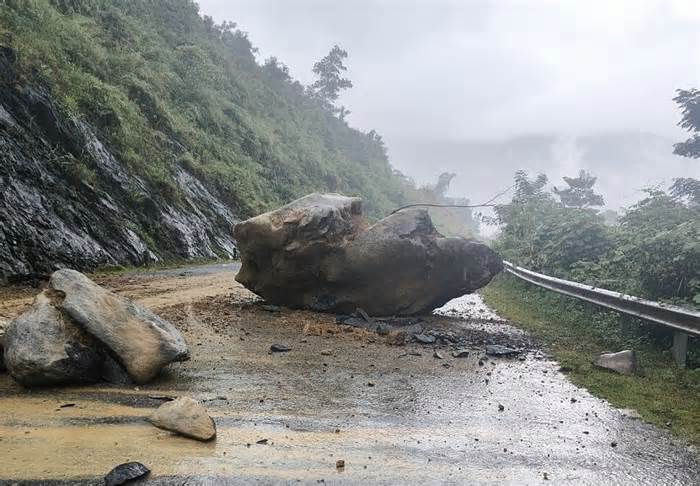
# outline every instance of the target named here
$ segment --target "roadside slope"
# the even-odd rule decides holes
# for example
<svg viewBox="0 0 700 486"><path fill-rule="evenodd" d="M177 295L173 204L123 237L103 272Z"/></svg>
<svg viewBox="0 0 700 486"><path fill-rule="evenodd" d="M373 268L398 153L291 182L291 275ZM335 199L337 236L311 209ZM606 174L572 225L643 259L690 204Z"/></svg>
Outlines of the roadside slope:
<svg viewBox="0 0 700 486"><path fill-rule="evenodd" d="M215 25L211 19L199 16L196 4L190 0L136 0L124 3L99 0L54 0L43 2L4 2L0 7L0 37L2 72L0 79L0 147L4 162L0 170L0 220L7 223L0 228L0 277L45 272L65 264L88 270L102 264L139 264L165 259L203 257L229 257L234 252L230 229L237 221L313 191L335 191L363 197L368 215L375 217L405 202L404 189L408 181L394 175L380 137L373 131L366 133L353 129L313 98L276 62L258 65L248 36L231 24Z"/></svg>

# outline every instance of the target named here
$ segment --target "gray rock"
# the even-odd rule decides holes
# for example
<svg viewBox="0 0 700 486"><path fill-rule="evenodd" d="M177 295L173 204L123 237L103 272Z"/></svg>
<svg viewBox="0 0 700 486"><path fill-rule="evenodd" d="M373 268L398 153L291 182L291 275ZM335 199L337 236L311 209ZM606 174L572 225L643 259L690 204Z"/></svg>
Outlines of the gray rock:
<svg viewBox="0 0 700 486"><path fill-rule="evenodd" d="M189 359L189 351L183 336L173 325L142 306L102 288L81 273L73 270L59 270L51 276L49 287L66 295L59 307L84 330L108 347L133 380L137 383L146 383L155 377L163 367L172 362Z"/></svg>
<svg viewBox="0 0 700 486"><path fill-rule="evenodd" d="M270 347L270 351L274 353L280 353L292 351L290 347L282 344L272 344Z"/></svg>
<svg viewBox="0 0 700 486"><path fill-rule="evenodd" d="M395 213L367 228L362 215L361 200L336 194L311 194L280 208L237 224L234 233L241 255L242 267L236 278L242 284L271 303L294 308L310 308L321 311L349 314L359 307L371 316L410 315L427 312L442 305L451 299L471 292L487 284L493 276L502 270L502 261L495 252L482 243L461 238L446 238L438 233L425 209L410 209Z"/></svg>
<svg viewBox="0 0 700 486"><path fill-rule="evenodd" d="M62 299L62 295L52 290L46 290L36 297L31 307L8 326L5 337L5 362L11 376L23 385L30 386L56 385L83 382L94 382L99 380L104 356L97 342L77 326L62 312L56 307L56 303Z"/></svg>
<svg viewBox="0 0 700 486"><path fill-rule="evenodd" d="M216 435L216 427L214 421L208 414L205 408L197 401L189 397L180 397L172 401L163 404L149 417L149 421L156 427L175 432L187 437L193 438L198 440L207 441L213 439Z"/></svg>
<svg viewBox="0 0 700 486"><path fill-rule="evenodd" d="M632 350L624 350L616 353L601 353L594 361L594 365L603 368L611 370L621 374L630 375L634 374L637 370L637 362L636 353Z"/></svg>
<svg viewBox="0 0 700 486"><path fill-rule="evenodd" d="M140 478L144 477L150 473L150 469L144 465L138 462L130 462L128 463L120 464L111 470L105 477L105 486L117 486L122 485Z"/></svg>

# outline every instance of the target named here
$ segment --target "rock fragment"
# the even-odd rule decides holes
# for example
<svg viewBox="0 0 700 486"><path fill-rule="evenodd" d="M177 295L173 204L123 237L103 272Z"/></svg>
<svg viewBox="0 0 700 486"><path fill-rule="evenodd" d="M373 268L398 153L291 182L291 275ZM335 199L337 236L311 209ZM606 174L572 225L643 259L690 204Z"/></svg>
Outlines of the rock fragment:
<svg viewBox="0 0 700 486"><path fill-rule="evenodd" d="M281 344L272 344L270 347L270 351L274 353L278 353L287 352L291 351L291 347Z"/></svg>
<svg viewBox="0 0 700 486"><path fill-rule="evenodd" d="M104 478L105 486L115 486L122 485L137 479L144 477L150 473L150 469L141 463L137 462L130 462L128 463L120 464L110 471Z"/></svg>
<svg viewBox="0 0 700 486"><path fill-rule="evenodd" d="M184 436L202 441L207 441L213 439L216 435L216 429L214 421L208 414L205 408L197 401L189 397L179 397L177 399L164 403L147 419L156 427L174 432Z"/></svg>
<svg viewBox="0 0 700 486"><path fill-rule="evenodd" d="M636 373L637 369L637 360L635 352L632 350L626 350L615 353L601 353L594 361L594 365L603 368L622 374L629 375Z"/></svg>
<svg viewBox="0 0 700 486"><path fill-rule="evenodd" d="M459 349L452 352L452 356L456 358L465 358L469 356L469 350L463 349Z"/></svg>

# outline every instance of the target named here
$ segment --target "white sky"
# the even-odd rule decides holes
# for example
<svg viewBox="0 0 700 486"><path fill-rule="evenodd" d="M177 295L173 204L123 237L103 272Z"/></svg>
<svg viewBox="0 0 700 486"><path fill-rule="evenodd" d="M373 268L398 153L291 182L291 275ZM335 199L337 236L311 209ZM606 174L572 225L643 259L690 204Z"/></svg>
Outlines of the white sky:
<svg viewBox="0 0 700 486"><path fill-rule="evenodd" d="M349 52L349 75L355 85L341 100L352 110L351 122L363 129L375 128L387 137L406 136L461 139L502 138L524 134L561 132L572 135L592 132L638 130L677 136L678 111L672 101L675 89L700 86L700 0L345 0L200 0L201 10L218 20L235 20L248 33L263 58L274 55L289 66L294 76L304 82L311 82L311 66L337 42Z"/></svg>

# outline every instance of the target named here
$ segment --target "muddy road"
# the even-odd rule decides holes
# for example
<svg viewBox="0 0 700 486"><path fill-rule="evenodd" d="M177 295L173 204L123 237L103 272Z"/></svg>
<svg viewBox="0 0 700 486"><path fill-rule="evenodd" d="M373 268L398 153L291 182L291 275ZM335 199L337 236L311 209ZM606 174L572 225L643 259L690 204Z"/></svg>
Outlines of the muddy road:
<svg viewBox="0 0 700 486"><path fill-rule="evenodd" d="M394 345L391 336L383 337L362 329L336 325L335 316L301 311L265 311L255 297L232 280L238 265L226 264L97 278L98 282L135 299L171 320L187 336L193 359L173 366L151 385L137 387L111 385L33 390L25 390L0 373L0 483L69 484L102 484L102 477L116 464L138 460L152 469L149 484L351 483L426 484L697 484L700 473L697 454L665 431L632 418L569 383L553 361L525 335L485 309L477 296L459 299L420 323L426 334L453 334L470 355L456 359L449 343ZM214 443L200 443L173 435L149 425L144 418L168 396L188 395L203 401L216 421L219 435ZM0 288L0 317L12 318L31 302L35 288ZM497 343L523 350L514 358L485 357L484 345ZM269 347L274 343L290 346L291 352L270 354ZM345 460L345 468L336 469L338 459Z"/></svg>

